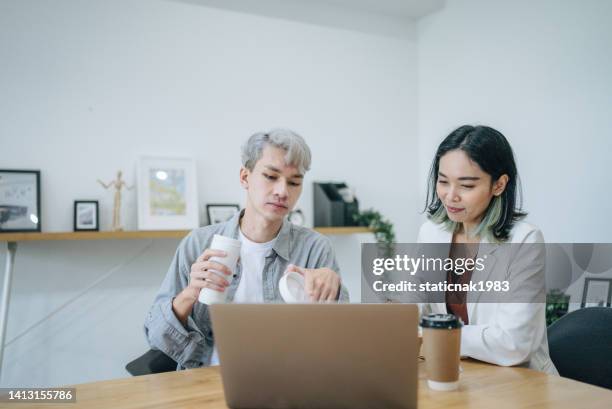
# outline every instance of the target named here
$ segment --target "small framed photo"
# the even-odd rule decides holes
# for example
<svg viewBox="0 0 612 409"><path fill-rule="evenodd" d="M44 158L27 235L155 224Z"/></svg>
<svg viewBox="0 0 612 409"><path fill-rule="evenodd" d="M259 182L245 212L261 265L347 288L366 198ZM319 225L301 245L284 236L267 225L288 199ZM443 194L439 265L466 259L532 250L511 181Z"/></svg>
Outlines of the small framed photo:
<svg viewBox="0 0 612 409"><path fill-rule="evenodd" d="M238 204L207 204L206 206L208 219L210 225L224 222L232 218L236 213L240 211L240 208Z"/></svg>
<svg viewBox="0 0 612 409"><path fill-rule="evenodd" d="M41 232L40 170L4 170L0 169L0 232Z"/></svg>
<svg viewBox="0 0 612 409"><path fill-rule="evenodd" d="M189 158L140 157L138 165L137 187L138 191L138 229L143 230L170 230L191 229L198 228L199 222L195 159Z"/></svg>
<svg viewBox="0 0 612 409"><path fill-rule="evenodd" d="M585 278L581 307L603 306L608 307L612 306L612 278L590 278Z"/></svg>
<svg viewBox="0 0 612 409"><path fill-rule="evenodd" d="M98 201L90 200L76 200L74 203L74 231L99 231L99 210Z"/></svg>

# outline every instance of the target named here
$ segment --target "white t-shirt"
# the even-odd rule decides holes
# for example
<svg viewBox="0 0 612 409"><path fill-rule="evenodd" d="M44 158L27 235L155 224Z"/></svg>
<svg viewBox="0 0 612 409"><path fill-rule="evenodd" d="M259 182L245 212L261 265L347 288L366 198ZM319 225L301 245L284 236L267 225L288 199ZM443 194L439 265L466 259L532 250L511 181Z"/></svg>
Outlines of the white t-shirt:
<svg viewBox="0 0 612 409"><path fill-rule="evenodd" d="M241 230L239 230L239 239L241 242L240 259L241 267L241 278L233 300L234 303L263 303L263 282L262 278L265 262L265 258L272 249L276 241L276 237L271 241L264 243L257 243L250 240L243 235ZM219 365L219 360L216 346L215 345L210 365Z"/></svg>

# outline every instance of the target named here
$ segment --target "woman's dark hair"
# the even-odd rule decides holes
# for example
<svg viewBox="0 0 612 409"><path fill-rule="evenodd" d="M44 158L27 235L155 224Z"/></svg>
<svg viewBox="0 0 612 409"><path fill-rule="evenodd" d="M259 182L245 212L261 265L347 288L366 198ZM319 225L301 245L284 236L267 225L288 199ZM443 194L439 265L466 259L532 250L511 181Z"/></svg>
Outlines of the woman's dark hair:
<svg viewBox="0 0 612 409"><path fill-rule="evenodd" d="M461 150L485 172L491 176L494 183L501 175L505 174L510 178L502 194L491 201L480 224L472 234L477 235L485 235L497 242L508 240L512 228L515 222L525 217L527 213L522 210L519 202L520 198L520 183L512 149L506 138L498 131L490 127L465 125L456 129L444 139L438 148L430 170L427 192L427 200L425 209L429 219L435 222L444 224L449 230L454 231L458 228L458 224L450 220L443 205L436 192L436 187L441 157L450 151Z"/></svg>

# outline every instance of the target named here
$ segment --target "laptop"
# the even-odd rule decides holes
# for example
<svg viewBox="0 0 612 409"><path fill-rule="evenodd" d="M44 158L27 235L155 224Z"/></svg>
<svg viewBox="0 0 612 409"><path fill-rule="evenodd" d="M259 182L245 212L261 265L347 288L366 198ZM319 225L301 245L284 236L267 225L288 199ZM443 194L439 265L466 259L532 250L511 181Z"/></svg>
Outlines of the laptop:
<svg viewBox="0 0 612 409"><path fill-rule="evenodd" d="M234 409L251 408L283 409L288 408L396 408L415 409L417 404L417 331L418 313L416 305L398 304L213 304L210 309L214 335L221 364L220 368L227 406Z"/></svg>

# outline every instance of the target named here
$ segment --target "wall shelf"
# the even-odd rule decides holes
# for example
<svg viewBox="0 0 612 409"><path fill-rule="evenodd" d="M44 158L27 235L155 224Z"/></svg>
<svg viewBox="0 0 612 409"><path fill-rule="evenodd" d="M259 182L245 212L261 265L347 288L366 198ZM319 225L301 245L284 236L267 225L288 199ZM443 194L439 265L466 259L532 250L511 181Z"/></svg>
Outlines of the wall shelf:
<svg viewBox="0 0 612 409"><path fill-rule="evenodd" d="M0 233L0 242L48 241L75 240L106 240L141 239L184 238L191 230L166 230L164 231L102 231L80 232L52 232L14 233ZM313 229L324 235L346 235L364 233L372 233L371 229L367 227L319 227Z"/></svg>
<svg viewBox="0 0 612 409"><path fill-rule="evenodd" d="M348 227L317 227L313 229L321 234L330 235L345 235L367 233L373 233L373 230L368 227L356 226L352 226Z"/></svg>

